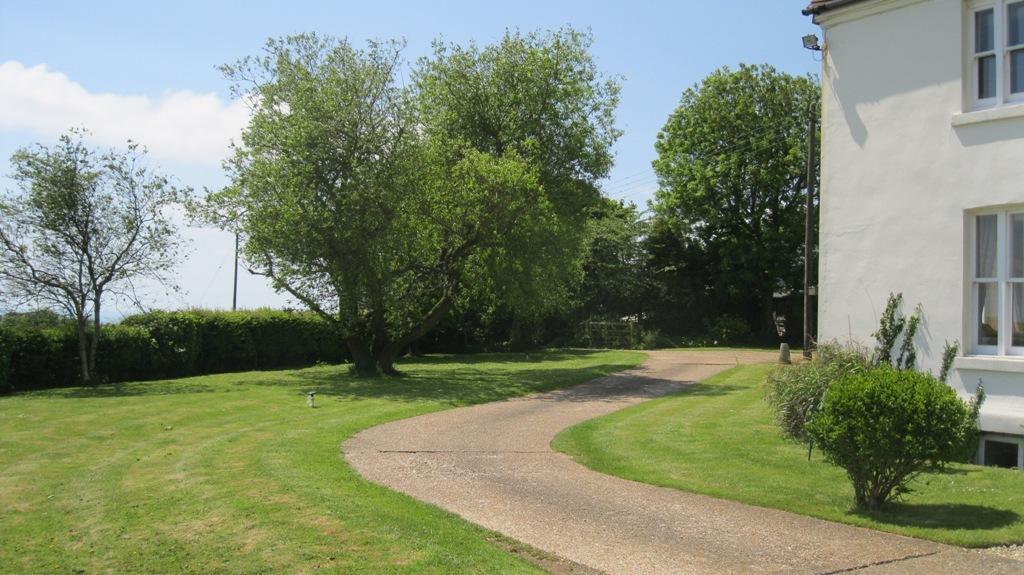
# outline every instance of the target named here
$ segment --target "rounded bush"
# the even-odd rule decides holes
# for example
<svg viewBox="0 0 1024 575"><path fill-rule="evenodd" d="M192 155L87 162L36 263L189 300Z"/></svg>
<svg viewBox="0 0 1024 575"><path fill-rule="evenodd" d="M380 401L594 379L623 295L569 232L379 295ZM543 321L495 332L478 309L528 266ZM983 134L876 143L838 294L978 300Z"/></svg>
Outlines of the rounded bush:
<svg viewBox="0 0 1024 575"><path fill-rule="evenodd" d="M928 374L882 367L835 381L826 393L821 410L807 423L806 430L813 442L824 454L827 460L845 469L854 486L856 505L861 508L876 509L892 498L908 492L908 482L922 471L940 469L944 464L962 457L966 446L975 440L977 432L976 411L962 401L953 390Z"/></svg>

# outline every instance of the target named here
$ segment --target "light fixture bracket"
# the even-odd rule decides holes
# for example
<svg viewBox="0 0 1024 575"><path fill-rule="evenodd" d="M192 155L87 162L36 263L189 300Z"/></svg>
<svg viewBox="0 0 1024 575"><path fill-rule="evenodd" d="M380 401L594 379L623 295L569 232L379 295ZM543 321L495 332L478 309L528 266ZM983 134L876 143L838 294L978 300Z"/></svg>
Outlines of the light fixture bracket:
<svg viewBox="0 0 1024 575"><path fill-rule="evenodd" d="M802 40L804 48L809 50L816 51L822 51L818 36L813 34L809 34L802 37Z"/></svg>

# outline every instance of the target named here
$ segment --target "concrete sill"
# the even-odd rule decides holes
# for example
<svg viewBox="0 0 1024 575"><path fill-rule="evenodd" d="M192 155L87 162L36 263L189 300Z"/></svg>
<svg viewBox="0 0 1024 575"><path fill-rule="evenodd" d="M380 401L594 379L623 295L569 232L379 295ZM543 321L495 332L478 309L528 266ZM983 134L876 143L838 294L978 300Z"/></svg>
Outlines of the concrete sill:
<svg viewBox="0 0 1024 575"><path fill-rule="evenodd" d="M958 357L954 362L954 368L958 370L971 370L997 372L1018 373L1024 373L1024 356L1017 357L999 356L969 356L965 357Z"/></svg>
<svg viewBox="0 0 1024 575"><path fill-rule="evenodd" d="M992 108L962 113L955 113L952 117L952 126L957 127L1007 119L1024 117L1024 103L1019 103Z"/></svg>

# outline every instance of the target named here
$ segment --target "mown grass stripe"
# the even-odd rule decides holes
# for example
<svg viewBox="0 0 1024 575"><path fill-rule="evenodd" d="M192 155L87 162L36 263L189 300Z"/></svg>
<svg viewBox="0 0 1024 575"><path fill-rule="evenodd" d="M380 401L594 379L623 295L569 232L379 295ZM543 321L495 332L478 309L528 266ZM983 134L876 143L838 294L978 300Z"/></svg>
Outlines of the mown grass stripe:
<svg viewBox="0 0 1024 575"><path fill-rule="evenodd" d="M679 392L574 426L558 435L552 445L595 470L633 480L673 488L956 545L976 547L1024 543L1024 474L1016 471L955 464L946 473L924 475L912 484L915 492L883 511L866 515L852 509L852 488L843 471L823 461L818 453L808 462L806 446L785 440L771 422L771 415L763 399L762 385L770 366L738 366Z"/></svg>
<svg viewBox="0 0 1024 575"><path fill-rule="evenodd" d="M423 413L575 384L637 365L644 357L636 352L556 352L415 358L402 364L405 378L353 380L344 366L324 366L301 370L224 374L171 381L42 391L0 398L0 520L0 572L264 573L287 572L370 573L537 573L537 568L494 543L492 534L446 512L362 480L345 463L339 448L346 438L372 425ZM304 392L316 389L318 408L306 407Z"/></svg>

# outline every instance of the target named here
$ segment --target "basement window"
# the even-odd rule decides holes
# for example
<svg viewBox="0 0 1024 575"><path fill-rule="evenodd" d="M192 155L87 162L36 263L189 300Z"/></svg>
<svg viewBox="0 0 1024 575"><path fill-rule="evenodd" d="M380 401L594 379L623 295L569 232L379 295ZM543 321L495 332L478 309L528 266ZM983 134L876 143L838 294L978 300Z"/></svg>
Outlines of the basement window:
<svg viewBox="0 0 1024 575"><path fill-rule="evenodd" d="M984 465L1005 468L1020 468L1019 453L1019 445L1016 443L988 439L984 440Z"/></svg>

